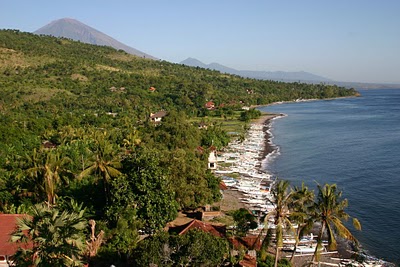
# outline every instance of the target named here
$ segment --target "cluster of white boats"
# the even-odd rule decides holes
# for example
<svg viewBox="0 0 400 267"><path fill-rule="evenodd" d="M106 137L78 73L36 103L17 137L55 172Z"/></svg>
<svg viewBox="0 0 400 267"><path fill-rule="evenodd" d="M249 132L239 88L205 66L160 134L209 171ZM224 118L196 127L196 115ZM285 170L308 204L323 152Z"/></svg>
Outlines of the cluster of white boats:
<svg viewBox="0 0 400 267"><path fill-rule="evenodd" d="M247 208L260 218L269 212L274 209L273 200L273 196L271 190L274 184L275 180L272 176L261 169L263 161L265 157L266 132L264 130L265 125L256 124L252 124L248 130L246 138L242 141L236 140L229 144L224 150L219 152L216 158L217 162L215 172L222 180L229 189L240 191L243 197L238 200L246 204ZM314 253L317 245L316 238L311 234L304 237L296 244L296 240L290 235L286 236L283 241L283 245L282 249L288 251L294 251L299 254L310 254ZM382 261L376 260L364 261L362 265L351 262L352 266L383 266ZM267 227L262 223L259 223L258 231L267 228L272 229L276 227L273 222L269 221ZM326 243L324 242L320 249L324 252ZM339 264L335 266L349 266L345 264Z"/></svg>
<svg viewBox="0 0 400 267"><path fill-rule="evenodd" d="M252 124L248 130L246 138L241 142L237 140L229 144L217 157L218 164L215 173L221 175L222 180L226 186L233 190L237 190L243 193L243 197L239 199L253 212L257 214L269 212L274 207L272 203L272 196L270 190L274 181L271 175L265 172L260 170L262 158L264 152L265 138L264 125Z"/></svg>
<svg viewBox="0 0 400 267"><path fill-rule="evenodd" d="M269 212L274 209L273 198L271 190L275 181L271 175L261 170L260 170L262 161L266 155L264 155L264 148L266 140L266 134L264 130L265 125L253 124L249 128L245 140L240 142L237 140L233 142L221 152L217 156L217 167L215 174L220 175L222 180L228 188L242 192L242 196L239 200L244 204L256 215L260 218ZM299 243L295 248L295 239L291 237L284 238L284 249L289 250L296 250L297 253L312 253L315 251L316 243L312 235L301 239ZM268 221L267 228L275 228L273 221ZM260 222L258 230L264 229L265 225Z"/></svg>

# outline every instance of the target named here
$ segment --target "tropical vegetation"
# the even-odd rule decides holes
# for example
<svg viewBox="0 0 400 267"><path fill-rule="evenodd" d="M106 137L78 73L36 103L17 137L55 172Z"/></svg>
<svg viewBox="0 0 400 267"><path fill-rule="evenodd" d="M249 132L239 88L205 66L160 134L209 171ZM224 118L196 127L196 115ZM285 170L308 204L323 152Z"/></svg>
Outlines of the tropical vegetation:
<svg viewBox="0 0 400 267"><path fill-rule="evenodd" d="M358 241L344 223L351 217L345 210L348 205L347 199L342 198L342 191L338 191L336 184L325 184L324 186L318 185L318 194L316 198L314 192L309 190L307 186L302 183L301 187L297 186L292 189L288 181L280 180L276 184L273 190L272 202L275 208L266 215L265 220L273 219L275 239L275 250L274 267L279 266L279 254L280 250L283 246L283 235L286 234L295 238L295 244L293 253L290 262L293 262L294 253L301 237L311 232L313 225L320 225L317 240L317 244L312 258L309 263L310 267L315 261L319 262L319 257L322 246L323 240L326 239L328 243L328 249L333 250L337 249L336 236L352 241L357 247ZM357 218L353 218L353 225L355 230L361 230L361 225ZM292 225L297 224L297 229Z"/></svg>
<svg viewBox="0 0 400 267"><path fill-rule="evenodd" d="M313 208L314 212L312 216L315 221L320 223L321 227L318 236L318 243L313 258L314 259L319 260L318 253L319 249L322 245L323 236L326 232L328 243L328 248L334 250L337 246L336 237L337 235L357 243L357 240L343 222L346 221L351 217L345 210L348 205L347 199L342 199L342 192L338 190L336 184L328 185L330 184L325 184L324 186L318 185L318 196ZM352 218L354 229L361 230L361 225L357 218Z"/></svg>
<svg viewBox="0 0 400 267"><path fill-rule="evenodd" d="M125 264L142 261L147 264L149 259L133 257L140 251L150 256L161 248L148 243L155 239L164 248L169 246L168 264L217 266L226 255L222 245L214 251L206 251L204 243L223 245L222 241L194 232L189 236L200 240L195 244L189 244L187 237L162 236L162 230L166 223L174 219L179 211L189 211L220 200L219 178L207 169L207 161L210 150L226 146L232 137L232 132L240 138L238 131L245 131L248 121L261 115L254 107L246 111L241 108L281 101L293 101L297 99L318 99L358 95L356 91L333 85L277 82L243 78L207 69L189 67L164 61L139 58L111 48L85 44L67 39L36 35L15 30L0 30L0 213L28 213L32 218L22 221L12 239L17 242L25 242L28 238L33 244L32 249L21 251L15 256L19 266L80 266L85 261L92 263L106 262L110 259ZM163 110L166 114L160 123L151 121L150 115ZM237 220L244 232L248 230L246 224L238 216ZM150 236L148 240L139 242L141 234ZM209 101L214 102L214 109L204 106ZM216 257L203 258L206 253ZM202 122L206 128L199 127Z"/></svg>
<svg viewBox="0 0 400 267"><path fill-rule="evenodd" d="M37 204L31 208L32 217L26 217L19 221L17 230L11 235L11 241L25 243L32 242L32 248L20 249L14 257L15 266L81 266L86 246L85 241L85 230L87 226L84 216L84 209L77 212L65 210L61 212L58 208L50 208L46 205L42 204Z"/></svg>

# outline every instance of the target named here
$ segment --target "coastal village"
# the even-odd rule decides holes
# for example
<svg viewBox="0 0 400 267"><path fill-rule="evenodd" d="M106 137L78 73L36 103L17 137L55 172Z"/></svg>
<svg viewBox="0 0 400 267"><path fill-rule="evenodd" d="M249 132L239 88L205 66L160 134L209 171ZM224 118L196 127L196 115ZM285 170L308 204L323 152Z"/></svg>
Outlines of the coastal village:
<svg viewBox="0 0 400 267"><path fill-rule="evenodd" d="M210 207L206 207L201 213L200 220L181 217L170 223L167 228L173 231L179 229L178 233L183 234L190 229L199 229L217 236L227 238L232 245L234 255L243 254L238 262L238 266L249 267L257 266L257 254L263 247L263 243L267 237L267 231L271 230L273 240L275 236L275 227L274 216L267 216L272 213L276 207L272 191L278 179L265 172L265 165L269 159L276 151L271 145L269 128L272 120L285 116L281 114L265 115L251 124L244 140L235 140L220 152L212 148L208 160L208 168L221 178L220 186L223 198L219 205L219 211L210 211ZM347 240L339 239L338 249L330 251L327 247L327 240L324 241L318 253L320 257L319 261L314 263L320 266L363 266L367 267L390 266L391 264L359 252L365 257L363 261L356 261L357 252L352 251L351 244ZM294 225L294 232L290 230L283 235L282 254L282 258L291 260L294 266L307 266L314 260L313 256L316 251L318 234L315 228L306 235L296 240L296 231L299 225ZM242 237L228 237L226 225L219 223L214 223L215 219L234 209L244 208L257 219L257 226ZM275 254L276 244L269 244L267 249L270 253ZM176 225L186 221L186 224Z"/></svg>
<svg viewBox="0 0 400 267"><path fill-rule="evenodd" d="M0 81L5 84L0 104L2 114L0 155L0 266L184 266L308 266L385 266L389 264L357 250L355 238L343 223L351 216L346 213L347 203L334 183L321 185L318 193L333 192L330 196L342 216L335 219L340 227L330 232L331 222L321 221L321 217L327 217L316 206L322 202L306 187L296 187L266 171L269 163L279 151L271 142L271 123L285 114L263 114L256 107L273 103L296 102L336 97L357 96L356 90L325 84L288 83L244 78L207 69L195 68L163 61L138 58L108 47L98 47L48 36L39 36L12 30L0 31L0 52L5 65ZM361 229L361 223L352 217L355 230ZM313 214L305 212L308 207L315 207Z"/></svg>
<svg viewBox="0 0 400 267"><path fill-rule="evenodd" d="M257 256L262 249L266 249L269 253L274 254L276 249L276 243L272 242L265 248L264 243L266 239L275 239L275 224L273 216L268 216L276 209L274 195L272 191L277 181L275 177L265 172L265 162L274 152L274 148L271 148L269 127L272 120L284 116L282 113L272 115L264 115L255 122L251 123L244 140L236 139L221 151L211 148L208 159L208 169L221 178L220 187L223 199L218 203L214 203L212 207L218 207L217 210L212 210L210 205L191 213L180 213L177 219L167 224L165 230L172 234L183 235L194 229L228 240L231 245L230 251L231 255L237 258L237 266L248 267L257 267ZM312 262L317 245L316 234L310 233L297 239L295 233L288 230L283 236L280 258L291 260L294 266L304 266ZM354 260L354 252L350 251L350 246L345 240L341 240L338 250L331 251L327 249L325 241L319 251L320 259L317 263L321 266L390 266L383 261L373 258L366 258L361 262ZM1 223L0 228L0 267L12 266L12 256L20 247L14 243L10 243L9 238L16 226L18 221L24 218L24 214L0 214ZM217 221L233 210L244 209L255 217L257 223L254 228L248 230L245 235L239 236L232 235L235 226L228 226ZM150 120L154 123L160 123L167 114L164 110L150 115ZM32 245L28 243L25 247L29 249ZM93 240L97 239L92 232ZM294 225L295 231L299 225Z"/></svg>
<svg viewBox="0 0 400 267"><path fill-rule="evenodd" d="M218 204L218 211L212 211L209 205L195 215L191 214L182 214L166 227L167 231L181 235L192 229L197 229L228 240L232 246L232 254L241 258L238 262L238 266L249 267L257 266L257 254L263 247L263 242L267 237L267 233L270 229L274 240L275 231L274 217L267 216L275 210L273 191L277 178L265 172L265 164L276 151L271 145L269 128L272 120L286 116L282 114L264 115L252 123L247 131L245 141L236 139L221 151L212 148L208 158L208 168L221 178L220 188L223 198ZM364 254L365 258L362 262L355 260L357 252L352 251L351 244L345 240L339 240L338 249L331 251L327 249L327 240L319 250L320 261L314 263L323 266L363 266L367 267L390 266L389 263ZM314 229L315 234L311 232L297 240L294 232L289 231L284 235L283 246L279 248L282 252L282 258L293 259L294 266L305 266L312 262L317 245L317 236L316 229ZM233 237L226 233L230 231L224 224L218 223L218 218L229 212L240 208L245 209L257 219L257 226L242 237ZM275 253L274 248L277 244L271 244L267 249L271 254ZM294 225L295 231L299 225Z"/></svg>

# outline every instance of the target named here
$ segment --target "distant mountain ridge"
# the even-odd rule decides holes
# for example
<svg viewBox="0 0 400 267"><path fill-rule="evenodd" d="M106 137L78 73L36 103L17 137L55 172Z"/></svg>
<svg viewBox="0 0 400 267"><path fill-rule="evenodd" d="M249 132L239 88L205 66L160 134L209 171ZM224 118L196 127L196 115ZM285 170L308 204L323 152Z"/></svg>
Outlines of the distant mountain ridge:
<svg viewBox="0 0 400 267"><path fill-rule="evenodd" d="M185 60L181 61L180 63L188 66L199 67L203 68L217 70L221 72L226 73L238 75L244 77L260 79L265 80L270 80L290 82L298 81L303 82L333 82L330 79L310 73L302 71L296 72L272 71L258 71L242 70L238 70L224 66L218 63L214 63L206 64L196 59L190 57Z"/></svg>
<svg viewBox="0 0 400 267"><path fill-rule="evenodd" d="M101 32L77 20L69 18L64 18L53 21L37 30L33 33L37 34L41 34L67 38L82 42L91 44L98 45L110 46L116 49L120 49L130 54L145 58L158 59L150 55L131 47L124 44Z"/></svg>

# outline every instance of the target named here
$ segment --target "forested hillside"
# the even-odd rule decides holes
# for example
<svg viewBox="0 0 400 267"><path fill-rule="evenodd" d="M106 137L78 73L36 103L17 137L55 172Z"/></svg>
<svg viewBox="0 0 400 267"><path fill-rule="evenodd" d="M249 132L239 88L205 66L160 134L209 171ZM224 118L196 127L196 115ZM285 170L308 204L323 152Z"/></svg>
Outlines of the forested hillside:
<svg viewBox="0 0 400 267"><path fill-rule="evenodd" d="M96 46L65 39L37 35L11 30L1 30L0 38L0 213L25 213L33 204L46 202L49 207L67 208L74 202L82 203L86 210L87 217L100 222L100 227L106 231L104 255L130 255L136 243L139 229L147 233L154 233L175 217L178 210L193 209L219 199L218 179L207 169L208 150L212 144L220 148L229 142L229 136L218 126L201 129L189 120L199 116L229 114L244 106L268 104L272 102L302 99L354 96L358 92L334 86L288 83L247 79L214 71L136 57L109 47ZM161 110L168 112L159 124L149 121L150 114ZM221 111L205 109L206 101L212 101Z"/></svg>

